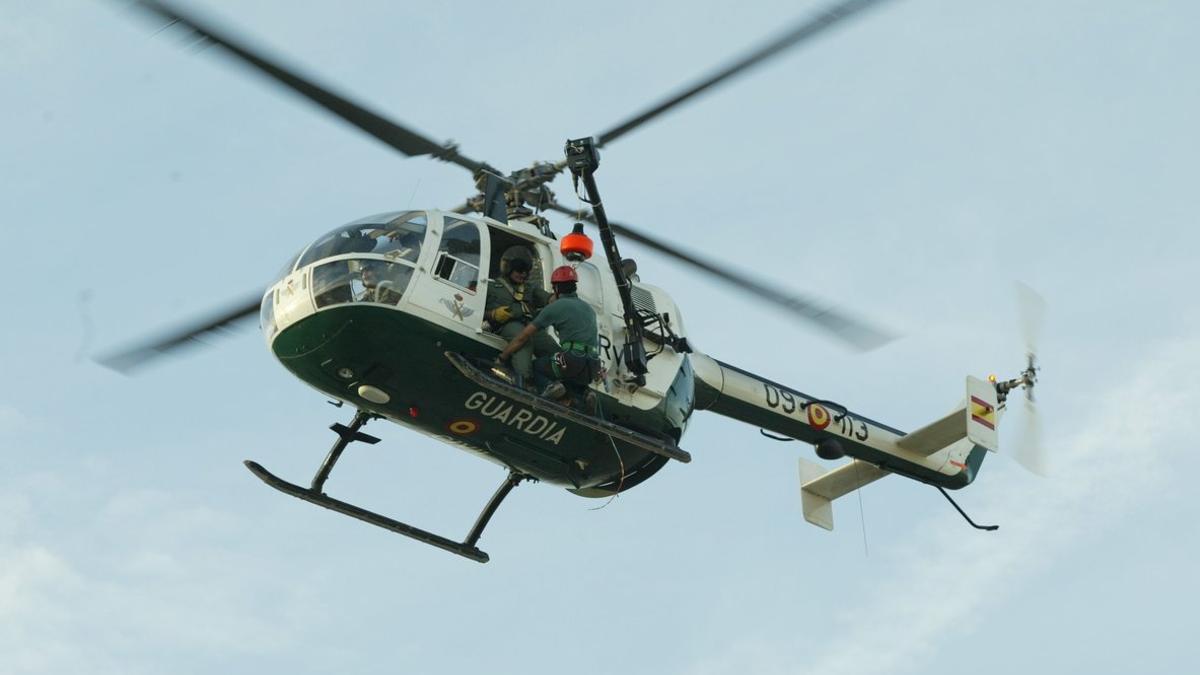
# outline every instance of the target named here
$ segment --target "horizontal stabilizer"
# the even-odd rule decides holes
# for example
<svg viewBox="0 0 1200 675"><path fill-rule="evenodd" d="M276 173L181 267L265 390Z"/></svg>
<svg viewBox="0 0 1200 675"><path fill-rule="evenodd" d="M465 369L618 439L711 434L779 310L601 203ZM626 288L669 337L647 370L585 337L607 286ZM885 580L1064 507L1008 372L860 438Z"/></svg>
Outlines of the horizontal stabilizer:
<svg viewBox="0 0 1200 675"><path fill-rule="evenodd" d="M805 519L809 522L828 530L833 530L832 501L881 478L890 473L869 463L855 460L825 473L821 466L801 458L800 466L802 506Z"/></svg>
<svg viewBox="0 0 1200 675"><path fill-rule="evenodd" d="M924 456L928 456L966 437L968 432L964 417L965 409L959 408L941 419L902 437L896 443L901 449L916 453Z"/></svg>
<svg viewBox="0 0 1200 675"><path fill-rule="evenodd" d="M896 445L901 449L927 457L965 438L969 438L971 442L992 451L998 448L996 425L998 420L998 402L995 386L990 382L972 377L967 377L967 403L944 417L898 439Z"/></svg>

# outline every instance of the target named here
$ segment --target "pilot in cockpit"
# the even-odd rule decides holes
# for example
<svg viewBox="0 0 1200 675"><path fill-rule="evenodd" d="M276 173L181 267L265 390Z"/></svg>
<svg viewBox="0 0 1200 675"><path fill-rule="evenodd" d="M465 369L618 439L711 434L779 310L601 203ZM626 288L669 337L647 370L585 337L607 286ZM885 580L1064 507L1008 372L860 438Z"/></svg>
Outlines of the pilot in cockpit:
<svg viewBox="0 0 1200 675"><path fill-rule="evenodd" d="M378 261L360 261L360 275L361 287L355 295L355 301L381 303L396 305L402 296L395 288L393 282L383 278L383 272L382 267L388 264Z"/></svg>

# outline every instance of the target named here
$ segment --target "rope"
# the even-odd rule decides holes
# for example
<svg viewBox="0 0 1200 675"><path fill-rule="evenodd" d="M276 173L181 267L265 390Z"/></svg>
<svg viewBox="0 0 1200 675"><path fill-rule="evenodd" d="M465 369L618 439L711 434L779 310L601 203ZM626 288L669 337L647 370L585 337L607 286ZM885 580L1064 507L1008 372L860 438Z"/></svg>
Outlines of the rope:
<svg viewBox="0 0 1200 675"><path fill-rule="evenodd" d="M623 488L623 484L625 477L625 469L622 458L611 436L605 434L618 460L620 473L617 489L609 499L603 504L597 507L593 507L587 510L600 510L605 508L615 500ZM596 395L595 415L604 421L599 399Z"/></svg>
<svg viewBox="0 0 1200 675"><path fill-rule="evenodd" d="M859 486L856 490L860 512L860 521L863 539L864 549L864 556L869 558L869 552L865 522L865 512L862 499L862 487L859 475L858 463L858 459L852 459L852 463L854 467L856 484Z"/></svg>

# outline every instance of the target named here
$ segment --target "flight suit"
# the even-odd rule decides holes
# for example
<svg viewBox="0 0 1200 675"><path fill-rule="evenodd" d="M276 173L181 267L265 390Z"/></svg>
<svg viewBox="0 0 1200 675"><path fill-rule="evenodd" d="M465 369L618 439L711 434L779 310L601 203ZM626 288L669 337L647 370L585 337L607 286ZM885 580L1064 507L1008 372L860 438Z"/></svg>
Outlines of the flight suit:
<svg viewBox="0 0 1200 675"><path fill-rule="evenodd" d="M397 304L401 298L401 294L397 292L394 288L386 286L371 286L363 289L360 295L357 299L361 302L365 302L382 303L392 305Z"/></svg>
<svg viewBox="0 0 1200 675"><path fill-rule="evenodd" d="M540 380L557 380L577 388L586 387L598 375L600 367L598 330L595 310L574 293L560 295L557 300L537 314L532 323L540 329L534 337L545 335L548 327L553 327L562 343L554 353L544 356L540 354L534 363L534 370Z"/></svg>
<svg viewBox="0 0 1200 675"><path fill-rule="evenodd" d="M485 316L495 333L509 341L516 337L549 302L549 294L541 288L531 287L528 283L517 285L507 278L493 279L489 284L485 307ZM539 331L528 343L512 354L511 362L514 370L527 382L532 382L534 357L549 355L559 351L559 345L554 339L543 331ZM512 317L502 322L495 320L495 310L506 306Z"/></svg>

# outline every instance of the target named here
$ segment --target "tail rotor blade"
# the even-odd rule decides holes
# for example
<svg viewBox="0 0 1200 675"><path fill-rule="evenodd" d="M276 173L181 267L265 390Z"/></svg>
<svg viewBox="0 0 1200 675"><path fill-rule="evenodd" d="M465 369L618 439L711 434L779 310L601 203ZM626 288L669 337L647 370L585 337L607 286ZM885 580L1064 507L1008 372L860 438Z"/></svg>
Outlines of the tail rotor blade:
<svg viewBox="0 0 1200 675"><path fill-rule="evenodd" d="M1037 352L1037 346L1045 314L1046 304L1043 298L1029 286L1017 281L1016 286L1018 316L1027 354L1034 356Z"/></svg>
<svg viewBox="0 0 1200 675"><path fill-rule="evenodd" d="M1040 418L1037 412L1037 408L1033 401L1027 399L1024 406L1022 423L1013 452L1013 458L1025 468L1034 474L1045 477L1049 474L1049 466L1041 437L1042 433Z"/></svg>
<svg viewBox="0 0 1200 675"><path fill-rule="evenodd" d="M1037 350L1047 305L1043 298L1027 284L1016 282L1016 294L1019 325L1025 345L1027 362L1023 377L1027 378L1024 387L1024 403L1020 425L1012 454L1015 460L1028 470L1040 476L1046 476L1049 471L1048 459L1041 441L1042 432L1034 391L1038 371Z"/></svg>

